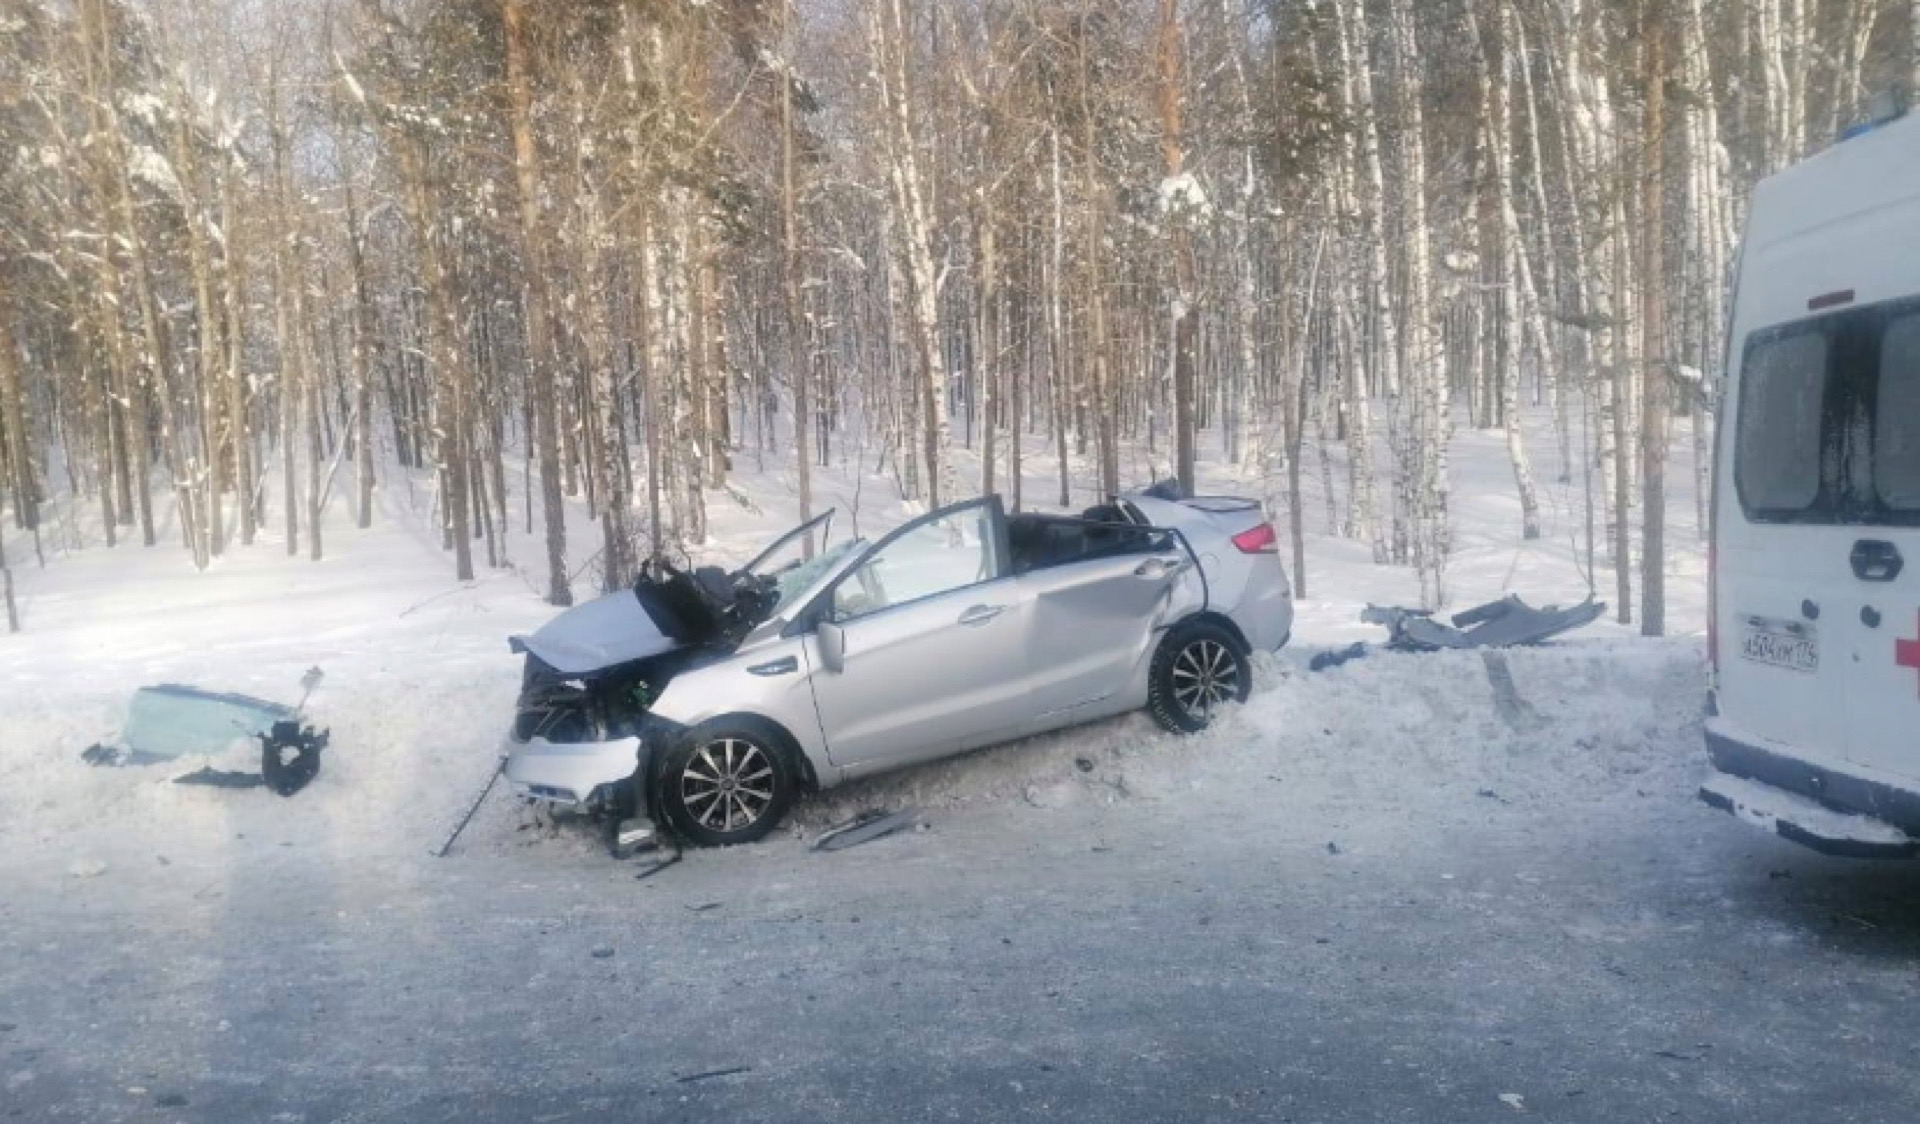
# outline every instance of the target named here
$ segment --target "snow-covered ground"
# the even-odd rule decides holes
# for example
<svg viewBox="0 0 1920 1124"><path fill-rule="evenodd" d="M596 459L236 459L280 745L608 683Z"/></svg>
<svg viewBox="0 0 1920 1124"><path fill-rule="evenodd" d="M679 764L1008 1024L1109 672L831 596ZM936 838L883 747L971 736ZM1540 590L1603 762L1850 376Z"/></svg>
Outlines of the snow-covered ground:
<svg viewBox="0 0 1920 1124"><path fill-rule="evenodd" d="M328 849L342 856L419 853L449 823L491 765L517 687L518 663L504 641L546 620L535 539L515 534L512 567L456 584L431 524L431 491L389 473L371 531L352 528L344 497L333 504L321 563L290 556L272 529L197 574L180 549L88 544L85 515L62 509L43 534L44 569L34 565L32 543L8 528L26 630L0 642L0 704L8 735L0 747L0 838L9 862L116 862L165 841L177 857L234 855L236 834ZM1303 665L1312 651L1379 634L1356 618L1367 601L1411 603L1418 594L1410 571L1372 565L1366 545L1328 535L1317 472L1308 472L1308 588L1292 648L1267 664L1255 702L1223 728L1192 744L1170 740L1136 717L879 780L802 808L795 827L803 831L870 799L912 799L923 804L1137 798L1253 768L1283 770L1336 802L1345 789L1396 790L1417 819L1447 786L1582 784L1604 796L1617 761L1584 745L1635 746L1663 724L1681 723L1698 696L1697 644L1620 642L1631 631L1603 622L1553 650L1512 655L1516 678L1539 718L1505 723L1490 707L1486 674L1477 656L1377 660L1310 677ZM295 801L167 784L177 767L101 771L80 763L81 749L114 736L131 690L146 683L180 682L292 701L307 667L327 673L309 713L334 734L319 781ZM1587 592L1580 559L1584 517L1578 484L1558 485L1547 433L1534 434L1543 505L1543 537L1524 544L1501 436L1462 430L1454 454L1456 605L1518 591L1534 601L1575 601ZM733 492L712 495L709 557L737 562L794 520L792 479L741 456ZM876 534L915 513L888 478L842 463L816 474L816 509L841 508L840 533ZM1702 624L1701 559L1687 472L1674 472L1672 619L1682 637ZM541 836L503 799L486 809L464 846L497 851ZM1202 461L1202 490L1274 496L1274 481L1245 479L1216 458ZM1026 499L1058 498L1054 462L1028 459ZM1136 449L1126 470L1134 480L1151 479L1156 463ZM589 552L595 530L582 519L572 530L575 556ZM978 478L974 460L961 452L961 479ZM1524 756L1510 749L1521 742L1554 748ZM1682 766L1655 756L1632 767ZM586 847L587 834L562 832L563 840Z"/></svg>
<svg viewBox="0 0 1920 1124"><path fill-rule="evenodd" d="M1255 698L1202 737L1174 739L1138 715L877 778L801 804L787 829L754 847L699 853L642 882L581 824L556 824L495 795L450 859L428 857L493 763L519 675L504 638L545 621L534 541L516 535L513 569L458 585L426 519L427 492L390 478L370 532L334 513L323 563L288 558L272 534L196 575L179 549L63 550L84 522L54 523L44 570L10 527L27 629L0 646L0 1117L53 1121L306 1121L1271 1119L1481 1121L1525 1113L1565 1121L1911 1119L1920 1000L1920 872L1824 860L1699 806L1702 565L1683 455L1674 471L1671 639L1648 641L1606 622L1546 648L1504 654L1513 690L1497 690L1482 654L1378 655L1317 674L1305 670L1312 652L1378 634L1355 619L1365 601L1411 601L1414 578L1327 534L1316 489L1307 508L1309 585L1292 648L1262 661ZM320 777L297 797L172 786L176 768L94 769L78 760L84 746L112 735L134 687L169 680L292 700L308 666L326 670L311 716L334 732ZM1579 490L1556 486L1545 433L1535 433L1547 533L1524 545L1499 435L1461 432L1455 449L1456 604L1517 591L1538 602L1581 598ZM790 481L739 463L740 501L714 495L712 557L738 560L791 518ZM925 829L831 856L808 851L804 837L858 809L917 803ZM869 536L911 513L883 477L853 478L843 464L820 475L821 506L838 502ZM1208 461L1206 490L1265 493ZM1055 494L1046 461L1029 465L1028 498Z"/></svg>
<svg viewBox="0 0 1920 1124"><path fill-rule="evenodd" d="M166 843L176 858L258 855L234 836L324 848L342 858L419 853L446 828L491 767L514 698L519 668L505 638L536 627L553 612L539 600L541 556L533 536L514 535L511 567L456 584L431 524L431 490L389 473L372 530L355 530L343 495L332 508L323 562L288 556L274 530L196 573L180 549L89 545L84 514L61 509L42 536L46 567L34 566L31 541L8 528L26 630L1 642L0 863L119 863ZM1649 751L1651 732L1684 723L1699 694L1697 642L1704 598L1690 474L1675 467L1672 642L1623 641L1632 630L1602 622L1554 649L1511 655L1515 678L1534 712L1513 723L1495 714L1479 656L1379 659L1318 676L1304 672L1311 652L1380 634L1357 619L1367 601L1413 603L1418 591L1409 570L1372 565L1367 546L1328 535L1317 471L1308 471L1308 586L1291 647L1266 666L1255 701L1221 729L1190 744L1168 739L1138 716L887 778L802 806L794 828L805 832L863 802L885 798L948 806L990 801L1126 800L1277 769L1306 790L1293 815L1368 793L1393 792L1399 819L1425 820L1450 803L1450 787L1581 785L1599 798L1619 791L1619 771L1687 767L1693 755ZM132 689L171 681L292 701L307 667L327 674L309 713L334 736L317 783L295 800L171 785L177 766L102 771L79 762L84 747L114 736ZM1456 605L1517 591L1539 604L1585 596L1580 544L1584 517L1577 483L1559 486L1548 432L1533 433L1543 506L1543 537L1524 544L1501 435L1462 429L1454 453ZM795 519L790 475L741 455L732 492L711 496L710 558L738 562ZM841 508L840 533L876 534L915 513L888 478L842 462L816 474L816 509ZM562 830L555 842L519 809L499 798L479 818L464 847L591 846L590 833ZM1217 458L1218 439L1208 434L1201 490L1274 496L1275 481L1244 478ZM1028 459L1026 499L1058 498L1054 462ZM1153 459L1133 449L1126 472L1143 483L1155 475ZM591 551L595 529L576 511L574 556ZM977 462L961 451L960 479L977 479Z"/></svg>

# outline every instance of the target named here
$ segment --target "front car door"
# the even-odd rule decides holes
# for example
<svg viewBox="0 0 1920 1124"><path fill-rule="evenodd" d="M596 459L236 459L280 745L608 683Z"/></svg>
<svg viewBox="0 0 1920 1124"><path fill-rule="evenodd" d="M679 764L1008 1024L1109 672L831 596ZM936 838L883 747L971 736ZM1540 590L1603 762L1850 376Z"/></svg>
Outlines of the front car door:
<svg viewBox="0 0 1920 1124"><path fill-rule="evenodd" d="M821 595L800 619L802 628L823 620L840 629L841 670L828 670L816 634L809 637L814 696L831 763L854 772L866 772L990 743L1011 733L1033 714L1026 682L1026 605L1008 568L1004 518L997 496L942 509L893 532Z"/></svg>

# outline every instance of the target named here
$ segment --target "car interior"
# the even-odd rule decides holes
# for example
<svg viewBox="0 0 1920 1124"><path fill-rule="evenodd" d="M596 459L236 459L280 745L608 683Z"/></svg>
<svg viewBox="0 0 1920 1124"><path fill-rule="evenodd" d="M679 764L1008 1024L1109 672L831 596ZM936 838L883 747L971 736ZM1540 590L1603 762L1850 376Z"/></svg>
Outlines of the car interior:
<svg viewBox="0 0 1920 1124"><path fill-rule="evenodd" d="M1161 539L1151 528L1129 525L1116 507L1106 506L1089 509L1082 518L1022 513L1008 517L1007 524L1012 571L1021 574L1067 564L1125 555L1151 553Z"/></svg>

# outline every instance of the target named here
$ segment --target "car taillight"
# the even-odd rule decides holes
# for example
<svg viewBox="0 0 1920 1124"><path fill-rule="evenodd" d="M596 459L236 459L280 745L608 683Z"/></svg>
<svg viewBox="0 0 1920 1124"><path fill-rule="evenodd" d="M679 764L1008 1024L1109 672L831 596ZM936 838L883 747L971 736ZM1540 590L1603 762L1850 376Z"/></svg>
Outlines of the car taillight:
<svg viewBox="0 0 1920 1124"><path fill-rule="evenodd" d="M1231 540L1233 544L1240 552L1250 554L1272 554L1278 552L1277 537L1271 524L1263 522L1250 529L1233 536Z"/></svg>
<svg viewBox="0 0 1920 1124"><path fill-rule="evenodd" d="M1707 654L1709 668L1717 672L1719 652L1718 641L1717 598L1717 544L1710 539L1707 550L1708 585Z"/></svg>

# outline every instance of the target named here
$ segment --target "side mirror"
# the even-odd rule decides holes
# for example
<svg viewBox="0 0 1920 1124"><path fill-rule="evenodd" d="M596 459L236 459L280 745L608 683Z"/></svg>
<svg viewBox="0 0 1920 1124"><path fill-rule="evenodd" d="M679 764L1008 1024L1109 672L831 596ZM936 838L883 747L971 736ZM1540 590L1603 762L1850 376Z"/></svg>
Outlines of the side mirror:
<svg viewBox="0 0 1920 1124"><path fill-rule="evenodd" d="M827 670L837 673L844 669L845 635L840 625L828 620L821 620L816 627L816 635L822 663Z"/></svg>

